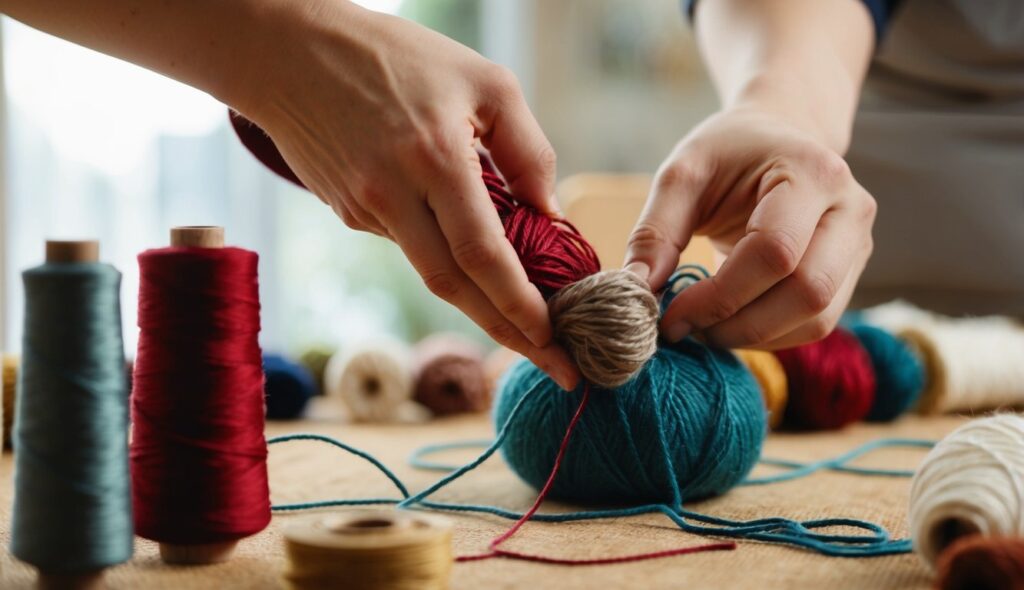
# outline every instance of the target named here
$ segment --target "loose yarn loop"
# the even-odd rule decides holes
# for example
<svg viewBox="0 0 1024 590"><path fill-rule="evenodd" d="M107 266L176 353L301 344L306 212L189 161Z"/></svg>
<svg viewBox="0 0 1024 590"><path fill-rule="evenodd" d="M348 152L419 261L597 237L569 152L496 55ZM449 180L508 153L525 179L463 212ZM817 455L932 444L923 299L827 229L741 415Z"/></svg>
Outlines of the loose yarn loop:
<svg viewBox="0 0 1024 590"><path fill-rule="evenodd" d="M733 351L740 360L754 376L760 387L768 417L769 425L773 430L781 425L784 414L788 396L788 384L784 368L774 354L765 351L744 349Z"/></svg>
<svg viewBox="0 0 1024 590"><path fill-rule="evenodd" d="M985 537L974 535L959 540L942 553L938 563L937 590L1024 590L1024 539L1018 538Z"/></svg>
<svg viewBox="0 0 1024 590"><path fill-rule="evenodd" d="M326 395L340 401L354 421L371 422L401 421L411 399L413 390L412 362L411 351L404 342L388 338L379 339L348 347L330 359L325 370L325 385Z"/></svg>
<svg viewBox="0 0 1024 590"><path fill-rule="evenodd" d="M867 415L873 403L875 388L875 379L870 359L856 338L842 329L837 329L821 341L776 352L776 356L784 367L789 387L789 394L783 424L790 428L818 430L836 429L861 420Z"/></svg>
<svg viewBox="0 0 1024 590"><path fill-rule="evenodd" d="M756 463L766 431L765 412L759 388L745 367L729 352L711 349L689 339L674 347L659 349L635 379L614 390L597 390L586 415L578 427L575 444L550 492L553 498L584 503L625 503L664 502L673 504L724 493L741 481ZM520 419L509 427L503 451L507 463L525 482L540 489L551 470L560 437L579 402L579 392L561 393L557 385L532 364L524 361L512 368L504 380L495 409L496 424L507 423L513 409L518 408Z"/></svg>
<svg viewBox="0 0 1024 590"><path fill-rule="evenodd" d="M528 278L549 302L563 288L597 273L600 269L600 263L594 249L568 220L551 217L536 209L516 201L497 171L486 156L481 155L482 178L498 214L507 238L519 257ZM615 351L620 348L620 334L602 332L608 318L626 308L636 308L628 312L629 318L643 318L651 305L648 297L615 300L603 294L605 288L612 292L621 292L624 284L615 278L615 284L604 287L594 284L578 293L572 300L586 303L585 295L599 296L604 301L614 301L614 305L589 305L595 312L570 314L575 321L571 337L564 339L568 352L578 363L584 377L600 387L614 387L627 381L642 364L633 359L619 364ZM232 126L242 142L259 161L284 178L300 186L305 187L285 161L268 135L261 129L237 113L230 112ZM650 358L654 350L647 339L656 340L656 315L647 325L634 325L629 328ZM598 370L587 362L594 359L616 359L616 365ZM564 314L567 306L563 304L557 308ZM552 323L559 323L553 312ZM616 275L605 275L607 280ZM556 328L556 338L561 339Z"/></svg>
<svg viewBox="0 0 1024 590"><path fill-rule="evenodd" d="M271 518L266 463L267 448L264 436L264 384L260 350L257 339L260 327L256 253L242 249L166 248L140 253L139 338L132 397L133 436L131 446L131 464L136 528L139 535L160 542L184 545L211 544L236 540L263 530ZM201 490L201 493L186 493L182 490Z"/></svg>
<svg viewBox="0 0 1024 590"><path fill-rule="evenodd" d="M914 477L911 489L909 523L915 549L928 566L933 567L942 550L960 537L972 534L987 536L1024 536L1024 419L1016 415L1004 414L972 421L958 428L937 444L927 456Z"/></svg>
<svg viewBox="0 0 1024 590"><path fill-rule="evenodd" d="M414 351L416 373L413 399L438 415L447 415L469 412L477 412L489 409L491 402L491 394L484 365L483 354L477 345L461 335L440 333L430 336L417 344Z"/></svg>
<svg viewBox="0 0 1024 590"><path fill-rule="evenodd" d="M338 587L354 590L441 590L447 588L453 561L451 544L452 527L446 520L435 516L401 511L361 511L337 516L318 516L292 524L283 531L288 564L282 578L286 587L295 590L315 590Z"/></svg>
<svg viewBox="0 0 1024 590"><path fill-rule="evenodd" d="M127 455L127 393L119 303L120 273L109 264L84 263L48 263L24 272L25 319L15 438L17 448L11 550L16 557L39 567L42 572L58 574L86 573L129 560L133 546Z"/></svg>
<svg viewBox="0 0 1024 590"><path fill-rule="evenodd" d="M657 301L646 283L632 272L621 270L600 272L586 277L562 289L549 300L548 305L557 341L572 352L582 374L591 382L606 388L618 387L632 378L657 351L658 332L657 325L659 310Z"/></svg>

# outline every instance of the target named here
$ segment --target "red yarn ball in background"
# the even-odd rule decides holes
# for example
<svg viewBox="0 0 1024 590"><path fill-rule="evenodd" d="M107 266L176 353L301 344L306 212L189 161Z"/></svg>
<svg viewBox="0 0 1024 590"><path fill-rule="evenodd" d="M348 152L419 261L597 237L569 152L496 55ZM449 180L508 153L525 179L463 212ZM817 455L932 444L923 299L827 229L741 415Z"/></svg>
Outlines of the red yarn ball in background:
<svg viewBox="0 0 1024 590"><path fill-rule="evenodd" d="M1024 539L1016 538L986 537L979 535L972 535L957 541L943 552L937 565L938 575L936 587L940 590L1024 590Z"/></svg>
<svg viewBox="0 0 1024 590"><path fill-rule="evenodd" d="M147 251L139 255L140 281L138 322L140 330L132 394L132 431L130 459L135 530L141 537L177 545L212 544L240 539L266 528L271 516L264 432L263 368L257 337L260 327L256 253L241 249L169 248Z"/></svg>
<svg viewBox="0 0 1024 590"><path fill-rule="evenodd" d="M821 341L776 352L777 357L783 366L789 386L789 394L783 422L784 426L797 429L818 430L836 429L863 419L870 410L875 394L875 377L869 356L855 337L843 329L837 329Z"/></svg>
<svg viewBox="0 0 1024 590"><path fill-rule="evenodd" d="M508 190L505 183L487 157L481 153L482 174L484 183L497 210L507 237L517 254L530 281L539 289L546 301L560 289L600 270L600 263L595 251L574 226L566 220L553 218L534 208L517 202ZM284 159L270 137L259 127L232 110L229 116L233 127L241 141L257 159L277 174L301 187L306 188Z"/></svg>

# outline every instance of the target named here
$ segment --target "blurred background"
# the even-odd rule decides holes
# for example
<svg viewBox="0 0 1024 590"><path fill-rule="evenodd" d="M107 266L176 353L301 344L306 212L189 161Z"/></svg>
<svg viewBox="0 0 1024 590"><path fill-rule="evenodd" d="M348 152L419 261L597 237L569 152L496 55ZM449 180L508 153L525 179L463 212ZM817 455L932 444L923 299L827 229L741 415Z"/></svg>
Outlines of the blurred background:
<svg viewBox="0 0 1024 590"><path fill-rule="evenodd" d="M438 330L461 331L486 340L458 311L430 295L394 244L346 229L320 201L267 173L241 146L229 127L225 107L206 95L151 72L56 39L3 17L3 164L0 196L0 348L19 350L23 307L20 271L42 262L44 239L99 238L102 260L114 264L124 275L122 293L126 348L134 351L137 334L135 308L138 286L137 253L167 244L169 227L176 225L224 225L229 243L259 252L264 349L296 353L313 346L335 347L382 331L411 341ZM361 0L367 8L405 16L448 35L517 72L533 110L559 155L559 178L587 171L651 173L684 133L715 107L715 98L702 70L689 28L677 0Z"/></svg>

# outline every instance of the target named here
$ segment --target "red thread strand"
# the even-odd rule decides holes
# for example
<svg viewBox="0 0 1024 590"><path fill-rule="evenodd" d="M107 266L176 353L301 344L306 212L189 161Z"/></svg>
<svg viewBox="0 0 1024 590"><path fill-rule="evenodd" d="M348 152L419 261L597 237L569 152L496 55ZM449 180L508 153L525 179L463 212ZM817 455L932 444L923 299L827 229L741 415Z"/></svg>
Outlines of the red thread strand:
<svg viewBox="0 0 1024 590"><path fill-rule="evenodd" d="M140 253L139 338L132 396L132 436L130 454L135 531L142 537L171 544L205 544L236 540L264 529L270 520L270 500L266 465L267 449L263 431L265 414L261 353L257 339L260 327L256 253L236 248L211 249L169 248Z"/></svg>
<svg viewBox="0 0 1024 590"><path fill-rule="evenodd" d="M517 533L536 513L545 500L556 478L569 445L574 430L582 415L590 396L590 386L586 385L579 405L569 424L562 440L550 474L532 506L508 530L491 541L488 548L488 553L456 557L457 562L476 561L498 557L561 565L601 565L642 561L692 553L719 550L733 550L737 546L732 542L725 542L613 557L586 559L558 558L503 549L499 547Z"/></svg>
<svg viewBox="0 0 1024 590"><path fill-rule="evenodd" d="M549 299L560 289L600 270L600 262L594 249L573 225L566 220L549 216L533 207L520 203L515 199L489 159L481 153L482 178L503 225L506 236L516 252L530 281L539 289L545 299ZM232 110L230 117L233 128L244 145L258 160L277 174L301 187L306 188L284 159L270 137L259 127Z"/></svg>

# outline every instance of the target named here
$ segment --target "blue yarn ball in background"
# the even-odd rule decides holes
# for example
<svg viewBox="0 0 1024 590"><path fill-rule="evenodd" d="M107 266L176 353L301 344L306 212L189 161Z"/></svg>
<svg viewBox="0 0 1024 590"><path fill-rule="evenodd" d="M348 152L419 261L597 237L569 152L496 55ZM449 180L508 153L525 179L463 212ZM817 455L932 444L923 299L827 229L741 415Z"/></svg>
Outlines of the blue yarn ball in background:
<svg viewBox="0 0 1024 590"><path fill-rule="evenodd" d="M893 420L911 408L920 396L925 384L925 371L922 361L905 342L887 331L871 325L861 323L852 325L850 329L867 352L876 376L876 392L874 402L865 420L878 422Z"/></svg>
<svg viewBox="0 0 1024 590"><path fill-rule="evenodd" d="M267 353L263 355L263 366L266 379L265 388L267 418L284 420L297 418L301 416L309 401L316 391L316 384L314 378L308 369L279 355Z"/></svg>
<svg viewBox="0 0 1024 590"><path fill-rule="evenodd" d="M622 503L671 502L677 487L682 501L722 494L743 480L757 462L766 432L766 414L758 385L747 369L728 351L711 349L689 338L679 344L661 348L633 380L613 390L593 389L550 494L554 499L587 503ZM509 369L502 381L494 415L499 430L519 401L536 389L542 390L528 398L510 429L502 451L508 464L524 481L539 489L546 482L567 427L582 398L582 386L573 392L566 392L530 362L524 360Z"/></svg>

